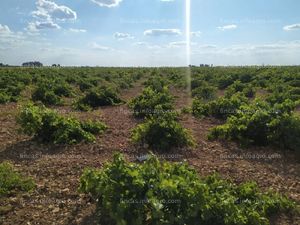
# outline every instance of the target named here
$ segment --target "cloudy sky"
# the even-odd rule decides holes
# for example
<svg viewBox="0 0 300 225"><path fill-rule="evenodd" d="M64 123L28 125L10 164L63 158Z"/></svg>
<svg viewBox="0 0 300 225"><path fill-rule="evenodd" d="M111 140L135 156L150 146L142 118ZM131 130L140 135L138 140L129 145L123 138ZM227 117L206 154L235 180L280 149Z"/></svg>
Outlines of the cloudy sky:
<svg viewBox="0 0 300 225"><path fill-rule="evenodd" d="M59 63L63 65L136 66L180 66L186 64L185 19L185 0L20 0L1 0L0 15L0 62L18 65L25 61L38 60L45 64ZM270 64L300 64L300 0L191 0L191 59L193 64L205 63L219 65Z"/></svg>

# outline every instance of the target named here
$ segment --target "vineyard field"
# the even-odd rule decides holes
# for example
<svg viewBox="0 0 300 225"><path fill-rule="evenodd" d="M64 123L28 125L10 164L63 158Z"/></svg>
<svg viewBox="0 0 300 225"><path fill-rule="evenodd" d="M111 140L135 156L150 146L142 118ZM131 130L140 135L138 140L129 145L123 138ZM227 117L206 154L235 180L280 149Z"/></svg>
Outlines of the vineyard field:
<svg viewBox="0 0 300 225"><path fill-rule="evenodd" d="M134 68L90 67L0 67L0 224L7 225L14 224L143 225L270 225L300 225L300 66L256 67L240 67L146 67Z"/></svg>

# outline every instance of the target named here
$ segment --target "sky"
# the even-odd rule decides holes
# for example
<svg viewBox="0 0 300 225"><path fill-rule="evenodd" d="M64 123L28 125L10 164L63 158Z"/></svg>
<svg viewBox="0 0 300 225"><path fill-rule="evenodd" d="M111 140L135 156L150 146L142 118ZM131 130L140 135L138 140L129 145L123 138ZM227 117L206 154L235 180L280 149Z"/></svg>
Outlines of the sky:
<svg viewBox="0 0 300 225"><path fill-rule="evenodd" d="M0 15L0 63L19 65L27 61L39 61L46 65L57 64L69 66L186 66L186 12L185 8L186 0L1 0ZM291 65L300 64L300 0L191 0L190 58L193 65L205 64L224 65Z"/></svg>

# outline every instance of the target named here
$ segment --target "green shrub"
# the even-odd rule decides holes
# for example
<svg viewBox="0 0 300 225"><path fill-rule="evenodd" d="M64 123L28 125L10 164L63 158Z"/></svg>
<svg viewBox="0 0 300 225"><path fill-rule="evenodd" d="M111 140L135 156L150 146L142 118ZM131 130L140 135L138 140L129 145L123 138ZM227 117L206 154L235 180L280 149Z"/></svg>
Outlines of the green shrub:
<svg viewBox="0 0 300 225"><path fill-rule="evenodd" d="M0 92L0 104L4 104L8 102L9 102L11 97L4 92Z"/></svg>
<svg viewBox="0 0 300 225"><path fill-rule="evenodd" d="M166 112L161 114L153 116L149 118L143 123L139 125L133 130L132 135L132 139L134 143L148 144L150 148L167 151L173 147L182 147L189 146L193 147L195 144L193 139L188 130L184 129L177 120L177 114L170 112Z"/></svg>
<svg viewBox="0 0 300 225"><path fill-rule="evenodd" d="M253 75L246 73L247 74L242 74L239 76L239 80L244 83L248 83L252 81L253 79Z"/></svg>
<svg viewBox="0 0 300 225"><path fill-rule="evenodd" d="M208 104L201 99L195 98L194 100L193 98L192 107L192 111L193 115L199 118L200 118L204 117L209 116L209 104Z"/></svg>
<svg viewBox="0 0 300 225"><path fill-rule="evenodd" d="M270 143L280 147L281 148L288 148L286 149L297 151L300 156L300 152L299 148L300 144L300 117L296 115L292 115L286 114L279 119L273 119L269 124L271 132L272 132L268 137Z"/></svg>
<svg viewBox="0 0 300 225"><path fill-rule="evenodd" d="M272 104L273 105L277 103L282 103L287 100L289 99L294 101L298 100L300 95L297 94L297 89L291 87L285 84L280 83L278 84L274 83L276 84L271 85L268 89L271 93L267 96L266 101Z"/></svg>
<svg viewBox="0 0 300 225"><path fill-rule="evenodd" d="M54 86L53 91L56 95L61 96L68 97L72 97L73 95L73 94L71 86L66 83L63 82L63 83L55 85L55 88Z"/></svg>
<svg viewBox="0 0 300 225"><path fill-rule="evenodd" d="M212 129L212 130L209 136L211 140L217 138L235 140L245 145L267 145L271 144L280 147L287 148L292 150L299 151L300 135L300 118L292 113L295 107L295 104L289 100L286 101L282 104L277 104L273 107L265 101L257 100L249 105L243 105L237 113L229 118L225 124Z"/></svg>
<svg viewBox="0 0 300 225"><path fill-rule="evenodd" d="M133 87L133 85L132 84L127 82L128 81L122 80L119 82L119 87L122 89L127 89Z"/></svg>
<svg viewBox="0 0 300 225"><path fill-rule="evenodd" d="M18 192L23 191L27 192L32 190L35 186L35 184L31 178L26 178L17 172L16 172L14 168L11 164L7 162L2 162L4 163L0 163L0 197L13 194L14 193Z"/></svg>
<svg viewBox="0 0 300 225"><path fill-rule="evenodd" d="M133 99L129 104L130 108L133 109L133 112L136 117L145 117L153 115L159 113L163 113L167 111L173 110L173 102L174 102L173 98L166 87L165 87L159 92L155 90L150 87L144 89L141 95ZM158 108L162 109L160 110L162 111L157 111Z"/></svg>
<svg viewBox="0 0 300 225"><path fill-rule="evenodd" d="M227 181L223 180L216 175L200 178L195 170L190 167L185 163L160 162L157 157L152 156L141 164L126 162L121 155L116 154L112 162L105 165L103 169L85 169L80 179L80 191L91 195L97 202L97 209L100 214L100 224L133 225L153 224L158 225L197 225L201 224L206 225L269 225L269 218L281 212L292 212L297 205L284 197L270 192L264 193L260 192L255 183L245 183L240 185L236 185Z"/></svg>
<svg viewBox="0 0 300 225"><path fill-rule="evenodd" d="M67 83L63 80L57 79L59 80L51 80L49 77L48 80L46 80L42 79L38 81L37 86L33 92L32 96L32 100L36 102L39 101L46 105L59 105L63 103L61 96L62 97L71 97L73 96L72 87Z"/></svg>
<svg viewBox="0 0 300 225"><path fill-rule="evenodd" d="M86 104L80 99L81 100L74 101L72 104L72 108L76 110L84 111L86 112L92 110L92 107Z"/></svg>
<svg viewBox="0 0 300 225"><path fill-rule="evenodd" d="M192 108L193 112L193 114L197 117L208 116L212 116L219 119L225 119L232 115L236 114L239 108L244 104L248 102L247 98L240 94L235 94L237 95L234 95L230 98L222 97L208 103L204 103L201 99L194 99Z"/></svg>
<svg viewBox="0 0 300 225"><path fill-rule="evenodd" d="M191 89L193 90L199 87L204 86L208 86L207 82L204 81L198 78L194 78L196 79L192 79L191 84Z"/></svg>
<svg viewBox="0 0 300 225"><path fill-rule="evenodd" d="M214 100L217 96L217 89L215 87L211 86L200 86L192 91L192 96L195 97L202 99L206 101Z"/></svg>
<svg viewBox="0 0 300 225"><path fill-rule="evenodd" d="M292 88L289 92L288 94L290 95L290 99L294 101L300 100L300 87L295 87L297 88Z"/></svg>
<svg viewBox="0 0 300 225"><path fill-rule="evenodd" d="M224 89L228 87L229 86L234 83L235 79L236 78L230 75L225 75L227 76L220 76L217 81L219 89Z"/></svg>
<svg viewBox="0 0 300 225"><path fill-rule="evenodd" d="M85 91L90 89L94 87L94 85L88 81L84 80L83 80L79 82L79 86L80 90L84 92Z"/></svg>
<svg viewBox="0 0 300 225"><path fill-rule="evenodd" d="M229 98L239 92L243 93L246 97L250 98L254 97L255 93L255 91L252 85L250 84L245 84L240 81L236 81L226 89L225 94L226 97Z"/></svg>
<svg viewBox="0 0 300 225"><path fill-rule="evenodd" d="M243 83L238 80L239 81L235 81L234 83L227 87L226 92L230 94L227 94L227 96L231 96L236 93L238 92L242 92L246 86L247 85Z"/></svg>
<svg viewBox="0 0 300 225"><path fill-rule="evenodd" d="M103 133L103 131L107 129L107 127L104 123L97 121L93 121L89 120L83 123L81 123L82 129L86 131L87 132L91 133L95 135L102 133Z"/></svg>
<svg viewBox="0 0 300 225"><path fill-rule="evenodd" d="M163 89L167 86L167 80L161 76L156 75L150 78L145 82L144 83L145 86L150 88L154 90L159 92L164 90Z"/></svg>
<svg viewBox="0 0 300 225"><path fill-rule="evenodd" d="M110 87L103 86L99 88L94 88L88 91L88 92L84 97L80 99L74 104L76 108L80 110L84 109L83 110L89 107L94 108L101 107L99 106L104 106L115 105L123 103L123 101L118 97L118 93L117 92L114 88Z"/></svg>
<svg viewBox="0 0 300 225"><path fill-rule="evenodd" d="M293 80L289 82L288 82L290 86L294 87L298 87L299 89L300 85L300 80Z"/></svg>
<svg viewBox="0 0 300 225"><path fill-rule="evenodd" d="M18 98L19 98L22 91L23 89L24 91L24 86L23 84L18 82L13 84L10 84L10 82L7 84L1 84L0 87L0 104L4 104L10 102L17 102Z"/></svg>
<svg viewBox="0 0 300 225"><path fill-rule="evenodd" d="M106 128L105 124L98 122L81 122L74 118L65 118L58 115L55 111L48 109L44 107L40 107L29 104L23 108L17 118L17 122L21 125L21 130L26 134L32 136L41 141L46 143L65 144L73 144L78 143L82 141L86 141L90 142L95 140L94 134L99 134L103 132Z"/></svg>
<svg viewBox="0 0 300 225"><path fill-rule="evenodd" d="M7 85L6 88L6 93L7 93L12 96L15 97L19 97L22 91L23 89L24 91L24 84L17 82L18 83Z"/></svg>
<svg viewBox="0 0 300 225"><path fill-rule="evenodd" d="M288 93L289 92L280 92L276 91L272 93L267 96L265 100L271 104L281 103L288 99L290 99L290 97Z"/></svg>
<svg viewBox="0 0 300 225"><path fill-rule="evenodd" d="M243 95L241 94L238 94L234 95L230 98L220 98L213 102L209 103L209 115L213 116L213 117L221 119L225 119L229 117L231 115L236 114L240 107L245 104L248 103L248 99Z"/></svg>
<svg viewBox="0 0 300 225"><path fill-rule="evenodd" d="M255 96L256 92L254 88L252 87L254 86L248 86L250 85L246 86L243 90L244 95L249 98L253 98Z"/></svg>
<svg viewBox="0 0 300 225"><path fill-rule="evenodd" d="M36 102L39 101L46 105L60 105L62 104L62 100L61 100L60 96L56 95L53 90L46 85L39 85L34 91L32 95L32 100Z"/></svg>

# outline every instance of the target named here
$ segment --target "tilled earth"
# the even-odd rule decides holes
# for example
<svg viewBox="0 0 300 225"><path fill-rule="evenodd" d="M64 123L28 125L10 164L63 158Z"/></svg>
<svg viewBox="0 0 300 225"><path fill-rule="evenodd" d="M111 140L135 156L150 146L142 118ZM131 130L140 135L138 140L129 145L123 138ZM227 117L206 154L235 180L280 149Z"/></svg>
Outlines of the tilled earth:
<svg viewBox="0 0 300 225"><path fill-rule="evenodd" d="M30 194L20 194L0 200L0 224L16 225L21 224L66 224L85 224L90 225L97 224L97 216L95 212L96 204L88 196L78 193L79 178L84 168L89 167L100 167L107 161L111 159L114 152L121 151L129 160L136 160L138 156L145 154L147 150L138 148L130 143L130 132L140 121L136 120L126 105L106 107L90 112L74 112L68 107L61 107L56 109L62 114L75 116L82 119L99 119L105 122L109 127L108 131L98 137L96 143L74 145L76 146L54 146L38 144L32 141L28 137L18 133L18 127L15 122L15 116L18 108L17 104L9 104L0 107L0 161L11 161L19 171L26 175L33 177L37 184L37 188ZM180 161L185 159L198 170L200 175L206 175L217 172L223 177L238 183L251 180L255 180L263 190L272 189L288 196L300 203L300 168L295 155L281 151L276 151L270 148L259 148L243 149L233 143L211 142L207 140L207 134L210 128L221 123L213 119L205 119L199 120L188 114L183 114L180 121L186 128L190 129L197 143L197 147L192 150L175 150L165 153L157 153L159 157L169 160ZM176 109L181 109L187 106L191 102L188 94L183 90L171 88L173 94L176 98ZM300 225L300 217L294 218L282 215L278 215L271 224L284 225ZM123 92L123 99L128 100L140 94L143 87L140 80L135 87Z"/></svg>

